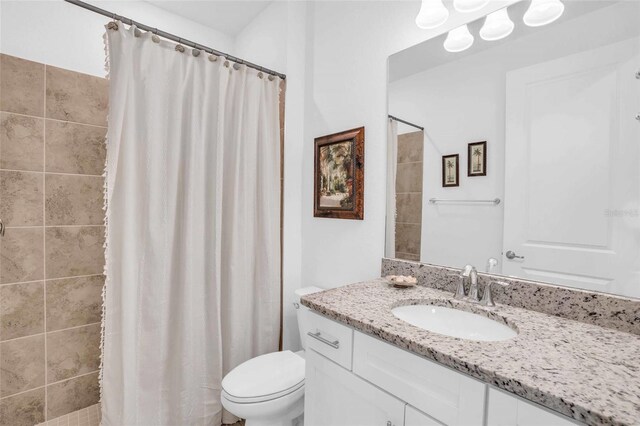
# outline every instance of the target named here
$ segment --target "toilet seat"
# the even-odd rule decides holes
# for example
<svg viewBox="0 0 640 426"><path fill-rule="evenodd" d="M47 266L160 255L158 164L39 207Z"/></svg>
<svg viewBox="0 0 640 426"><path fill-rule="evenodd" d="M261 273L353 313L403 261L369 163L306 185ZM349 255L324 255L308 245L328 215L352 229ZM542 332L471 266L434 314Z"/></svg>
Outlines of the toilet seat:
<svg viewBox="0 0 640 426"><path fill-rule="evenodd" d="M241 404L247 404L265 402L284 397L302 389L304 385L305 363L304 358L290 351L270 353L251 359L234 368L230 373L226 375L222 382L223 397L229 401Z"/></svg>

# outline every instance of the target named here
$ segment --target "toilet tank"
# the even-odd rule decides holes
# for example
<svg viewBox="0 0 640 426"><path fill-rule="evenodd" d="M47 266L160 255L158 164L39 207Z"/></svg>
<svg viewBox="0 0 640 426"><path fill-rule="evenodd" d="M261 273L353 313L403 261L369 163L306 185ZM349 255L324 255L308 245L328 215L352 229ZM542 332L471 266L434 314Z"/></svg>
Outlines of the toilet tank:
<svg viewBox="0 0 640 426"><path fill-rule="evenodd" d="M308 318L309 309L301 304L300 303L300 298L305 295L319 292L325 290L317 287L312 286L308 287L305 287L295 290L295 294L296 296L294 304L296 311L298 325L302 347L306 351L306 340L307 332L309 331Z"/></svg>

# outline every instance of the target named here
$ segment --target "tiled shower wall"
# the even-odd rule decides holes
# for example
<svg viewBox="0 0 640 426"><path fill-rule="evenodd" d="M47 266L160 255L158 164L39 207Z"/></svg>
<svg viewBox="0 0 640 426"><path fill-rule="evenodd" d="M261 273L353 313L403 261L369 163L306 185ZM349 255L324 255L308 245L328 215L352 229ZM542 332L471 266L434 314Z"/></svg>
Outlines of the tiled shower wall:
<svg viewBox="0 0 640 426"><path fill-rule="evenodd" d="M421 131L398 135L397 140L396 204L396 211L395 258L418 261L420 258L421 240L422 204L423 154L424 133Z"/></svg>
<svg viewBox="0 0 640 426"><path fill-rule="evenodd" d="M36 424L97 403L99 398L98 377L104 235L102 197L108 89L106 80L0 54L0 218L6 226L6 234L0 237L0 424L16 426Z"/></svg>

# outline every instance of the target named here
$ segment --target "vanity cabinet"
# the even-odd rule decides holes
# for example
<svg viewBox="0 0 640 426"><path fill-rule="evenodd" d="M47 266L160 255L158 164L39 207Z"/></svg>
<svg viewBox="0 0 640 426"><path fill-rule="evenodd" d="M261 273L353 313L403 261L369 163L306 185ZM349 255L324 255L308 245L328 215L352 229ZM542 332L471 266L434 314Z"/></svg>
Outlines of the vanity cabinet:
<svg viewBox="0 0 640 426"><path fill-rule="evenodd" d="M556 414L544 408L503 391L493 388L489 388L489 394L487 424L493 426L574 426L580 424L572 420Z"/></svg>
<svg viewBox="0 0 640 426"><path fill-rule="evenodd" d="M305 402L305 426L335 426L340 425L361 426L402 426L404 422L405 403L353 374L311 349L306 355Z"/></svg>
<svg viewBox="0 0 640 426"><path fill-rule="evenodd" d="M481 381L474 379L434 362L408 352L360 332L354 330L353 355L353 372L357 375L387 391L442 423L448 425L483 426L486 385Z"/></svg>
<svg viewBox="0 0 640 426"><path fill-rule="evenodd" d="M442 424L411 406L406 404L405 409L405 413L404 426L442 426Z"/></svg>
<svg viewBox="0 0 640 426"><path fill-rule="evenodd" d="M309 312L309 334L307 338L305 399L305 426L485 426L574 426L573 421L505 392L493 388L480 381L435 362L416 355L317 314Z"/></svg>

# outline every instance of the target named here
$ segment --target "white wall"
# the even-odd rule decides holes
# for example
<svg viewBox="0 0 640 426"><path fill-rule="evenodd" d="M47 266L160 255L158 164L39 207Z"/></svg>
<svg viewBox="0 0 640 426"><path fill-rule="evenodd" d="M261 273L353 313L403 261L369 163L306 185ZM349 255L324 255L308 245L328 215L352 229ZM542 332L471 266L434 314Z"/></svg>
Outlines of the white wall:
<svg viewBox="0 0 640 426"><path fill-rule="evenodd" d="M105 60L103 39L104 25L109 22L107 18L60 0L36 1L16 0L1 0L0 5L0 52L30 60L88 74L99 76L105 76ZM228 53L233 53L235 39L220 32L163 10L143 1L89 1L89 3L147 25L152 26Z"/></svg>
<svg viewBox="0 0 640 426"><path fill-rule="evenodd" d="M332 287L379 276L380 262L384 249L386 192L385 188L387 89L387 57L392 54L478 17L480 12L462 15L454 13L443 27L431 31L419 30L414 22L420 2L360 1L335 1L331 2L317 2L311 5L313 9L312 32L312 55L309 62L311 91L307 96L305 136L303 157L302 268L305 285ZM364 221L359 221L319 218L313 218L313 138L362 125L366 126L365 135L365 180ZM500 5L492 2L483 13L493 9Z"/></svg>

